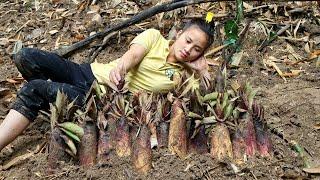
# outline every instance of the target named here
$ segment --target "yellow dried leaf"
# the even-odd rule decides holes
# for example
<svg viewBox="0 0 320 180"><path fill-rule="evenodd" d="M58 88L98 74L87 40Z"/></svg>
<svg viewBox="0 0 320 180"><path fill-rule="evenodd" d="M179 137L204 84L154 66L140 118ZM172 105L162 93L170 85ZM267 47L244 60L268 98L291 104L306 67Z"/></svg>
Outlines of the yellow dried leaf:
<svg viewBox="0 0 320 180"><path fill-rule="evenodd" d="M291 72L289 73L284 73L283 76L286 77L293 77L297 76L302 72L304 72L304 70L291 70Z"/></svg>
<svg viewBox="0 0 320 180"><path fill-rule="evenodd" d="M77 40L81 40L85 39L85 35L83 34L79 34L81 33L77 34L76 33L75 37Z"/></svg>
<svg viewBox="0 0 320 180"><path fill-rule="evenodd" d="M20 80L22 79L11 79L10 78L6 79L7 82L13 84L21 83L23 80L24 79Z"/></svg>
<svg viewBox="0 0 320 180"><path fill-rule="evenodd" d="M309 60L311 60L318 57L320 54L320 49L316 50L309 55Z"/></svg>
<svg viewBox="0 0 320 180"><path fill-rule="evenodd" d="M265 68L271 67L277 71L277 72L284 81L286 82L286 80L284 76L283 77L283 73L280 69L276 64L275 62L279 61L278 59L272 56L270 56L266 59L263 59L264 66L267 67Z"/></svg>
<svg viewBox="0 0 320 180"><path fill-rule="evenodd" d="M88 5L88 3L86 0L84 1L83 1L79 4L78 5L78 13L82 12Z"/></svg>
<svg viewBox="0 0 320 180"><path fill-rule="evenodd" d="M286 83L286 80L284 76L282 71L280 69L276 64L277 63L271 62L270 64L277 72L282 78Z"/></svg>
<svg viewBox="0 0 320 180"><path fill-rule="evenodd" d="M240 84L236 81L238 80L232 80L231 82L231 86L234 91L236 91L240 88Z"/></svg>

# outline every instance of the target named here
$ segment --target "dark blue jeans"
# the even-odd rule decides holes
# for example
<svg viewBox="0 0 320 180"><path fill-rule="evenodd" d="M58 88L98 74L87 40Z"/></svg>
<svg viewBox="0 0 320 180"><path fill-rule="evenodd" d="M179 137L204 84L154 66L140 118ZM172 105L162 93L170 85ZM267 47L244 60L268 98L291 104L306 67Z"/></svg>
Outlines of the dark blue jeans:
<svg viewBox="0 0 320 180"><path fill-rule="evenodd" d="M26 48L22 48L14 57L14 61L19 71L28 82L18 92L16 101L13 103L12 108L22 114L32 122L37 117L39 110L49 110L49 103L55 102L58 89L66 95L70 101L76 99L76 104L80 106L84 105L84 98L91 85L95 79L91 69L90 64L78 64L64 59L56 54L36 49Z"/></svg>

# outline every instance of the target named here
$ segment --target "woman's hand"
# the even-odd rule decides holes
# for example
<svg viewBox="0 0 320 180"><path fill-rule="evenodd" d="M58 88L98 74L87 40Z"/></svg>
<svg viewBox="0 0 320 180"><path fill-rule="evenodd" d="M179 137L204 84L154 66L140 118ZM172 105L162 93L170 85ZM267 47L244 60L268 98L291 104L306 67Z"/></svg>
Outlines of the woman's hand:
<svg viewBox="0 0 320 180"><path fill-rule="evenodd" d="M125 74L121 68L117 67L113 68L110 72L109 76L109 80L116 85L117 85L121 82L120 81L124 79L125 75Z"/></svg>
<svg viewBox="0 0 320 180"><path fill-rule="evenodd" d="M202 78L204 82L204 84L206 88L210 87L210 81L211 77L209 72L208 71L209 67L207 62L204 56L202 56L197 59L191 62L186 62L186 65L190 68L196 71Z"/></svg>
<svg viewBox="0 0 320 180"><path fill-rule="evenodd" d="M206 74L204 73L208 72L208 69L209 67L206 60L204 56L200 56L199 58L195 60L190 62L186 62L187 66L188 66L192 69L196 71L201 75Z"/></svg>
<svg viewBox="0 0 320 180"><path fill-rule="evenodd" d="M111 70L109 74L109 80L113 83L118 86L121 81L124 80L126 73L131 69L141 62L147 52L145 47L141 45L137 44L132 44L127 52L120 58L118 63L116 67Z"/></svg>

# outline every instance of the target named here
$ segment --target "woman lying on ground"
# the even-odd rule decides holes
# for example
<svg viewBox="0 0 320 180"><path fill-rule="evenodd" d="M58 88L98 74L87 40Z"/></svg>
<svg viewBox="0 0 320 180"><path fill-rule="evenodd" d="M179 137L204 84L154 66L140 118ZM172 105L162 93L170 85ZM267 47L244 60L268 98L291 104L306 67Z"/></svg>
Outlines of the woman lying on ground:
<svg viewBox="0 0 320 180"><path fill-rule="evenodd" d="M35 49L25 48L20 50L14 57L14 61L19 71L27 82L20 90L17 95L17 98L8 114L0 126L0 151L20 135L37 116L40 110L49 110L49 104L55 101L58 90L64 92L70 100L76 99L76 105L84 106L84 99L86 94L94 80L103 83L109 81L117 85L124 79L128 84L129 91L134 92L141 90L164 93L173 89L175 85L175 79L181 75L185 67L183 64L187 64L199 72L203 72L207 69L207 64L203 56L206 49L212 44L213 40L214 27L213 22L207 22L202 19L195 19L186 24L184 28L178 32L174 41L166 40L157 29L148 29L139 35L130 43L129 50L120 58L107 64L104 64L95 62L91 64L79 64L66 60L55 54Z"/></svg>

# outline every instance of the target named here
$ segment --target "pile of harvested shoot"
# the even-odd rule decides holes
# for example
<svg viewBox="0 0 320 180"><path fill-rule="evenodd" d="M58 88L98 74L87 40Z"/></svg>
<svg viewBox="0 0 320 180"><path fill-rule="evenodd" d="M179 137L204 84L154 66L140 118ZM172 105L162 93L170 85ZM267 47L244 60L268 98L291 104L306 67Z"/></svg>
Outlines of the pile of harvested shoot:
<svg viewBox="0 0 320 180"><path fill-rule="evenodd" d="M264 118L264 108L254 99L256 92L249 83L240 85L236 82L230 82L230 89L227 88L226 67L217 71L215 81L208 81L202 78L198 79L193 75L183 74L173 93L163 94L149 94L145 92L140 92L133 94L128 93L125 83L120 86L105 86L108 92L102 96L98 84L94 83L87 97L85 110L74 108L73 103L67 104L65 95L58 93L56 105L52 105L52 129L50 146L49 165L51 169L58 168L57 162L64 159L67 154L79 160L79 164L87 168L96 164L101 165L110 163L109 160L116 156L124 158L131 158L134 167L138 173L146 175L152 167L151 127L155 127L154 134L157 139L157 148L168 148L171 153L183 158L192 153L204 154L209 153L216 159L220 161L230 161L236 164L244 163L256 155L267 157L272 155L272 149ZM64 110L63 106L68 107Z"/></svg>

